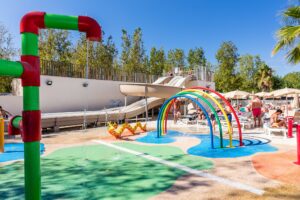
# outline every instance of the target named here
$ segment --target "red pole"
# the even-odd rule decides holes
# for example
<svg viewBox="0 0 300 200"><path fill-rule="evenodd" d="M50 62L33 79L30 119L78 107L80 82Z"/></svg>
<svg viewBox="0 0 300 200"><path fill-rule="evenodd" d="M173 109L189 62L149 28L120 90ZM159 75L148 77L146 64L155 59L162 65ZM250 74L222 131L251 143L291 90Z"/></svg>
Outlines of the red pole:
<svg viewBox="0 0 300 200"><path fill-rule="evenodd" d="M300 124L298 124L297 127L297 161L293 163L297 164L295 165L300 165Z"/></svg>
<svg viewBox="0 0 300 200"><path fill-rule="evenodd" d="M289 117L287 118L288 122L288 136L286 137L291 138L294 136L292 135L293 129L293 117Z"/></svg>
<svg viewBox="0 0 300 200"><path fill-rule="evenodd" d="M165 119L163 119L164 121L164 128L165 132L163 133L167 134L167 122L170 109L173 103L173 99L166 109L166 112Z"/></svg>

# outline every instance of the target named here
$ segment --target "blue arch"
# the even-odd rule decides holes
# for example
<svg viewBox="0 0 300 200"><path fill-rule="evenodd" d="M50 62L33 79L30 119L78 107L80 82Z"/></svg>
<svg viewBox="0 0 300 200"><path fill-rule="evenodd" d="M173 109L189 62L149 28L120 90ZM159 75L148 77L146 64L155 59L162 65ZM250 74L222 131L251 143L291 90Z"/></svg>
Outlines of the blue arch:
<svg viewBox="0 0 300 200"><path fill-rule="evenodd" d="M208 123L210 130L211 143L211 147L214 148L214 144L213 131L212 124L209 116L208 113L201 103L196 100L194 100L196 99L187 95L174 95L165 101L160 110L159 113L157 121L157 137L159 137L161 136L162 128L160 125L162 123L160 123L163 112L161 111L165 109L163 109L170 101L179 97L184 97L192 101L197 104L204 113L205 116L208 122Z"/></svg>

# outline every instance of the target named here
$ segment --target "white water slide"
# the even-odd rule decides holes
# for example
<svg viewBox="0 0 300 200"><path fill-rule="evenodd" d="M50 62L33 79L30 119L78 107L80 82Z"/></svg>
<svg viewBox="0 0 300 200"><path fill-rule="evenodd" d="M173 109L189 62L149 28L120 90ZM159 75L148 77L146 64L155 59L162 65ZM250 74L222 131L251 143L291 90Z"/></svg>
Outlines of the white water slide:
<svg viewBox="0 0 300 200"><path fill-rule="evenodd" d="M99 122L116 121L120 120L129 119L144 113L147 111L159 106L163 104L164 100L182 90L187 82L190 81L190 77L175 76L171 80L171 77L162 77L157 80L152 84L141 84L137 83L127 84L120 84L120 91L126 96L140 96L145 98L129 105L121 107L106 109L98 111L89 111L85 112L81 111L75 112L47 113L42 113L42 128L57 128L61 127L82 125L84 121L88 124L96 124Z"/></svg>

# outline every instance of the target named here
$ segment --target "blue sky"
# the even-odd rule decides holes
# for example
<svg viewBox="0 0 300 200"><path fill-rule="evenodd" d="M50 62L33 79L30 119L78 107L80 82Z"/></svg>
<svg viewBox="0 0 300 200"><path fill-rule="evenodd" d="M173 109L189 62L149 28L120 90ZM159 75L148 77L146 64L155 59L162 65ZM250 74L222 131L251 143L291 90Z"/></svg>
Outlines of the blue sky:
<svg viewBox="0 0 300 200"><path fill-rule="evenodd" d="M10 31L13 34L15 46L20 48L19 22L21 18L26 12L33 11L44 11L50 13L72 15L88 15L98 20L107 36L111 35L119 48L121 44L121 29L127 29L131 34L136 27L141 27L143 31L143 39L148 53L152 46L158 47L162 47L167 50L174 48L183 48L186 54L190 48L199 47L203 47L209 61L216 64L215 54L221 43L230 40L236 44L241 55L248 53L256 55L259 54L280 76L292 71L299 71L300 65L294 66L288 65L285 61L282 53L271 58L271 51L276 42L275 37L275 32L280 26L280 12L290 4L293 0L87 0L62 0L58 1L48 0L39 1L35 0L7 0L1 1L0 14L0 20ZM78 34L74 34L73 41L77 38Z"/></svg>

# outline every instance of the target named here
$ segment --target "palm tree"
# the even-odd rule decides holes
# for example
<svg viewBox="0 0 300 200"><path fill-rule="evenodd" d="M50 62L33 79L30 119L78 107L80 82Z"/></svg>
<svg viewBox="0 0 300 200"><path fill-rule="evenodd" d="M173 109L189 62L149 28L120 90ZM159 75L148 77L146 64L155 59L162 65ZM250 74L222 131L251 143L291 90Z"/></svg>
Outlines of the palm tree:
<svg viewBox="0 0 300 200"><path fill-rule="evenodd" d="M278 41L272 52L273 56L274 55L280 50L287 50L287 52L286 57L289 63L296 64L300 62L300 45L299 41L300 31L300 6L292 6L283 12L283 19L285 23L285 25L277 31L276 36L277 34Z"/></svg>
<svg viewBox="0 0 300 200"><path fill-rule="evenodd" d="M265 65L260 66L256 74L255 79L257 82L258 88L265 92L266 91L270 91L270 90L272 87L272 70L268 65L264 64Z"/></svg>

